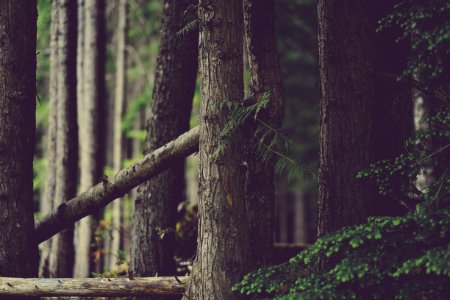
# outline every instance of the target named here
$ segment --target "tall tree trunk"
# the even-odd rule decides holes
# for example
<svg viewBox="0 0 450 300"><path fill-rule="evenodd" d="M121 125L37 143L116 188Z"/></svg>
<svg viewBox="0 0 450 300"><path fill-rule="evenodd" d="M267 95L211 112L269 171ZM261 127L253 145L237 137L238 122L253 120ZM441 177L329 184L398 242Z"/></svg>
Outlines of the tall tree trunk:
<svg viewBox="0 0 450 300"><path fill-rule="evenodd" d="M249 242L248 225L246 217L244 148L242 143L235 143L230 150L218 157L214 157L219 141L218 136L228 119L226 111L222 109L221 102L225 100L236 102L242 101L243 97L243 52L243 9L241 1L235 0L199 1L199 19L200 35L199 48L200 70L202 77L201 87L200 130L199 154L200 158L199 220L197 255L185 299L237 299L231 291L232 285L242 278L243 274L249 270Z"/></svg>
<svg viewBox="0 0 450 300"><path fill-rule="evenodd" d="M47 156L48 164L46 182L46 189L43 200L46 205L45 209L58 207L62 202L75 196L77 184L77 136L76 113L76 50L75 46L76 30L76 9L75 2L70 2L66 0L54 0L52 4L52 32L50 106L49 137ZM73 240L73 228L69 228L45 244L41 259L41 275L52 277L68 277L72 275L74 257Z"/></svg>
<svg viewBox="0 0 450 300"><path fill-rule="evenodd" d="M122 133L122 118L124 114L124 110L126 101L126 87L127 89L126 66L127 56L126 51L128 20L128 0L120 0L118 10L119 16L118 21L118 25L116 69L114 114L113 151L113 164L114 172L117 172L121 170L124 150L124 141ZM113 270L116 266L117 262L117 258L120 248L122 226L121 207L122 202L118 199L112 203L113 219L112 225L113 229L111 251L110 270Z"/></svg>
<svg viewBox="0 0 450 300"><path fill-rule="evenodd" d="M250 88L256 97L264 93L270 93L269 107L263 117L264 121L274 127L281 127L283 115L283 91L280 64L276 45L275 30L275 0L244 0L244 15L245 33L250 71ZM255 150L250 150L246 158L248 166L246 181L247 211L249 223L250 237L253 252L251 256L254 261L254 268L270 265L272 258L272 252L274 240L274 215L275 205L274 182L274 159L263 163ZM250 130L248 138L252 139L254 132Z"/></svg>
<svg viewBox="0 0 450 300"><path fill-rule="evenodd" d="M54 158L56 157L57 125L57 94L58 82L57 78L58 60L58 32L59 10L56 9L57 3L56 1L52 3L51 18L51 32L50 55L50 80L49 84L50 88L49 95L49 121L47 137L47 147L45 155L46 159L46 171L44 192L41 201L40 213L44 216L51 212L54 207L53 204L53 199L55 198L56 176L56 162ZM50 277L49 263L51 254L51 245L54 238L48 240L41 245L41 252L39 270L39 277Z"/></svg>
<svg viewBox="0 0 450 300"><path fill-rule="evenodd" d="M196 5L197 0L164 0L163 21L162 19L160 52L157 61L155 83L152 102L147 121L147 128L148 134L144 151L147 154L188 130L193 97L198 66L198 31L194 30L183 37L176 33L186 25L183 15L189 5ZM135 204L135 211L132 236L132 268L137 276L175 275L174 246L174 234L177 212L177 205L185 198L184 159L180 159L171 168L140 186Z"/></svg>
<svg viewBox="0 0 450 300"><path fill-rule="evenodd" d="M6 0L0 2L0 66L0 232L0 276L33 277L37 275L37 258L38 253L37 244L34 238L33 199L33 159L35 142L36 72L36 28L37 16L36 1L22 0Z"/></svg>
<svg viewBox="0 0 450 300"><path fill-rule="evenodd" d="M318 4L319 30L319 55L321 82L321 109L319 199L318 232L320 236L339 229L345 226L365 222L368 216L379 214L397 213L398 206L392 202L381 202L374 187L356 179L356 174L378 160L392 157L400 151L405 135L401 127L406 126L402 119L396 120L392 108L401 88L394 80L388 81L380 78L380 73L388 71L398 72L405 63L400 60L407 55L398 47L394 47L389 35L383 33L377 37L375 32L377 21L387 9L392 5L391 1L357 1L353 0L339 1L328 1L320 0ZM391 53L384 53L383 47L389 47ZM408 116L407 110L402 110L402 116ZM387 130L384 124L390 124Z"/></svg>
<svg viewBox="0 0 450 300"><path fill-rule="evenodd" d="M396 39L403 33L403 29L394 27L375 33L379 20L393 11L394 5L399 1L384 0L380 1L368 1L370 15L370 19L372 23L371 35L374 45L373 62L376 105L373 117L375 121L374 125L375 133L374 147L375 153L375 161L394 158L406 150L405 145L406 140L411 137L414 131L412 91L410 87L402 84L394 78L398 77L405 70L409 53L410 46L409 41L405 41L397 42ZM374 215L398 215L404 213L404 208L400 203L394 199L377 195Z"/></svg>
<svg viewBox="0 0 450 300"><path fill-rule="evenodd" d="M79 98L78 114L79 134L80 176L80 190L83 191L92 186L101 179L103 172L104 159L102 134L104 117L100 112L104 111L104 55L104 10L105 2L100 0L79 1L79 13L85 15L82 21L83 40L78 39L78 47L84 50L79 54L82 70L79 65L77 70L82 71L78 75L78 79L82 80L81 87L81 94ZM74 277L88 277L93 267L90 258L92 234L92 217L87 217L80 221L76 229L76 247Z"/></svg>

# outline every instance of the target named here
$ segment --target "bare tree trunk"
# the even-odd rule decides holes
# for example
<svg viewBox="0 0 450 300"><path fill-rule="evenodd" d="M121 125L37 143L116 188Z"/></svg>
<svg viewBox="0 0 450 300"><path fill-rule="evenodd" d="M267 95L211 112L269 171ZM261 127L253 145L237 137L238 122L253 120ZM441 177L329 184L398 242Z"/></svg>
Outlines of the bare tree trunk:
<svg viewBox="0 0 450 300"><path fill-rule="evenodd" d="M373 46L367 36L373 28L368 17L367 1L348 0L343 3L339 1L327 1L321 0L318 5L319 29L319 55L321 82L321 122L320 141L321 145L320 158L319 199L319 223L318 231L319 235L323 235L346 226L363 222L373 213L376 195L376 191L356 179L356 174L374 162L374 156L371 150L374 138L374 122L372 114L375 109L375 94L373 82L374 78L373 71L367 67L372 64L370 55L373 51Z"/></svg>
<svg viewBox="0 0 450 300"><path fill-rule="evenodd" d="M160 51L157 61L153 98L147 121L148 134L145 147L145 153L151 152L189 129L189 123L198 65L198 31L195 30L181 37L176 33L188 23L182 17L189 5L196 5L197 0L165 0L161 30L161 40ZM137 276L171 275L176 273L174 257L175 247L174 243L177 212L177 205L185 199L184 164L184 159L180 159L173 164L171 168L140 186L135 204L135 211L132 236L132 268Z"/></svg>
<svg viewBox="0 0 450 300"><path fill-rule="evenodd" d="M373 143L375 154L375 161L386 159L392 159L396 157L401 153L405 152L405 143L408 138L411 137L414 131L412 91L410 87L402 84L395 79L405 70L410 49L410 45L409 41L405 41L397 42L396 39L402 34L403 30L398 27L393 27L377 33L375 31L379 20L390 13L393 9L396 1L384 0L378 1L369 1L368 3L372 28L369 36L373 41L374 48L373 61L376 107L373 113L375 134L375 139ZM374 215L399 215L403 213L405 209L399 202L389 197L382 197L378 194ZM390 74L390 77L383 74Z"/></svg>
<svg viewBox="0 0 450 300"><path fill-rule="evenodd" d="M225 100L238 102L243 100L243 20L242 1L234 0L225 0L211 1L199 0L199 18L200 36L199 47L200 70L202 77L201 87L200 132L199 154L200 158L199 223L197 255L185 299L236 299L230 288L249 270L250 259L248 225L246 217L245 184L244 149L242 143L235 143L230 150L218 157L214 157L219 142L218 137L228 118L220 103Z"/></svg>
<svg viewBox="0 0 450 300"><path fill-rule="evenodd" d="M122 118L124 114L124 110L126 101L126 87L127 89L126 66L127 56L126 51L128 20L128 0L120 0L118 10L119 15L118 22L117 50L116 67L115 95L114 112L113 151L113 168L116 173L122 168L122 164L124 149L124 141L122 133ZM111 248L111 258L109 267L111 271L116 268L118 254L120 249L122 228L121 205L122 202L117 200L113 202L112 206L113 216L113 220L112 224L113 230Z"/></svg>
<svg viewBox="0 0 450 300"><path fill-rule="evenodd" d="M104 155L101 134L104 117L99 111L103 111L104 91L104 58L103 49L104 45L103 34L104 0L85 0L84 5L79 0L79 12L81 9L84 16L82 22L83 40L78 39L78 43L82 43L83 51L79 54L81 58L82 69L78 68L80 72L78 78L82 81L80 102L78 115L79 132L80 178L80 190L84 191L99 181L103 173L103 165ZM92 233L92 221L90 217L81 220L76 229L76 247L74 277L89 277L92 266L90 259Z"/></svg>
<svg viewBox="0 0 450 300"><path fill-rule="evenodd" d="M379 72L400 72L407 55L400 46L394 46L395 42L390 34L375 35L377 22L393 3L390 1L347 1L318 1L319 29L319 53L321 84L321 109L319 197L318 234L323 235L346 226L365 222L368 216L379 214L397 214L399 208L392 199L383 199L378 196L375 187L356 179L357 172L367 168L373 163L381 159L392 158L400 152L406 137L405 130L411 123L412 111L402 107L399 114L394 114L394 105L401 91L401 86L394 80L379 79Z"/></svg>
<svg viewBox="0 0 450 300"><path fill-rule="evenodd" d="M56 9L57 3L56 1L52 2L51 23L50 65L49 115L49 121L47 137L47 147L45 155L46 159L46 165L45 184L43 196L41 200L41 207L40 211L43 216L50 213L53 208L53 200L55 196L56 178L56 163L55 159L57 151L56 148L57 142L57 97L58 83L57 79L58 59L58 46L59 10ZM54 239L52 238L41 245L41 253L39 271L39 276L44 277L50 277L49 263L51 254L51 244Z"/></svg>
<svg viewBox="0 0 450 300"><path fill-rule="evenodd" d="M33 206L33 159L35 143L36 71L36 33L37 11L36 1L10 0L0 1L0 67L0 233L0 276L36 277L38 269L38 251L34 233ZM9 297L0 297L3 300Z"/></svg>
<svg viewBox="0 0 450 300"><path fill-rule="evenodd" d="M52 76L56 86L56 94L53 90L52 96L56 98L53 102L54 106L50 107L51 115L56 114L56 153L46 159L55 161L54 178L48 179L55 182L52 207L58 207L63 201L75 197L77 185L77 134L76 111L76 12L76 2L65 0L53 0L52 9L56 11L57 18L54 25L57 29L53 33L58 34L55 38L56 43L52 46L56 47L56 61L52 64L56 65L56 74ZM55 237L51 243L49 265L49 277L71 277L73 270L74 257L73 234L73 228L68 228Z"/></svg>
<svg viewBox="0 0 450 300"><path fill-rule="evenodd" d="M263 93L270 93L269 107L263 117L265 122L274 127L280 127L282 122L284 106L281 72L275 36L275 0L244 0L244 9L245 31L250 72L250 88L256 99ZM248 166L246 181L247 210L249 225L253 264L257 268L271 264L274 239L274 216L275 204L274 181L274 170L275 158L264 163L256 151L252 149L248 151L246 159ZM250 141L255 132L251 130L247 133Z"/></svg>

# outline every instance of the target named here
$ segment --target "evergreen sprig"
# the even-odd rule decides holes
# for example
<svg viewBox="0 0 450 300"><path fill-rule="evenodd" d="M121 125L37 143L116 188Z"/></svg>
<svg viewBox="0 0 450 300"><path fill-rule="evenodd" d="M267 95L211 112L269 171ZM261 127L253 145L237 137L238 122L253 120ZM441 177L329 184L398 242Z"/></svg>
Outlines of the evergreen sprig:
<svg viewBox="0 0 450 300"><path fill-rule="evenodd" d="M275 171L278 173L286 173L289 178L296 174L306 179L314 176L314 168L305 162L298 162L289 155L291 142L288 136L280 129L275 127L264 121L259 115L267 109L270 101L270 93L267 92L260 95L256 102L253 96L246 97L243 101L238 102L224 101L220 102L220 109L225 110L230 117L219 135L219 144L213 156L217 158L224 154L234 144L241 142L242 137L240 134L242 130L253 128L252 139L249 150L256 154L265 163L275 159Z"/></svg>

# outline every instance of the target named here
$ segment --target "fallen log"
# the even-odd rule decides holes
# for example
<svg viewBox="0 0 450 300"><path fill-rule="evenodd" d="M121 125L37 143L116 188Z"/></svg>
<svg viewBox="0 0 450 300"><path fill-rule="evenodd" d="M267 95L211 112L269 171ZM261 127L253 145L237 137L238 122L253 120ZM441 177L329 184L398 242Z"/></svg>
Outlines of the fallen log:
<svg viewBox="0 0 450 300"><path fill-rule="evenodd" d="M184 293L188 279L187 275L182 277L147 277L135 278L131 280L127 278L64 278L60 279L50 278L22 278L0 277L0 296L36 296L40 297L63 296L86 297L117 297L151 295L160 296L179 295Z"/></svg>
<svg viewBox="0 0 450 300"><path fill-rule="evenodd" d="M198 126L179 136L179 137L145 156L129 167L122 170L117 173L112 177L106 178L101 182L90 188L76 197L65 203L64 202L55 210L41 220L36 226L36 242L41 243L74 223L84 217L94 213L99 209L105 206L112 201L123 196L133 188L144 182L168 168L175 161L184 158L198 150L199 132Z"/></svg>

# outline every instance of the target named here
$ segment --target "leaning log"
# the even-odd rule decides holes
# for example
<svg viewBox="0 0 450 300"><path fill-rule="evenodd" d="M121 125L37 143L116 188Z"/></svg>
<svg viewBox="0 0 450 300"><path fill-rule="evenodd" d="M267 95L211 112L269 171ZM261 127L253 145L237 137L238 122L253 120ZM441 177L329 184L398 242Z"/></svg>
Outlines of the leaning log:
<svg viewBox="0 0 450 300"><path fill-rule="evenodd" d="M179 137L145 156L129 167L120 171L110 178L105 178L99 183L67 202L62 204L55 210L45 217L37 224L35 237L37 243L41 243L74 223L84 217L94 213L99 209L105 206L112 201L123 196L133 188L170 167L173 162L184 158L198 150L199 132L198 126L179 136Z"/></svg>
<svg viewBox="0 0 450 300"><path fill-rule="evenodd" d="M56 279L48 278L22 278L0 277L0 296L32 296L43 297L62 296L85 297L115 297L136 296L149 295L160 296L179 295L184 293L188 279L187 275L182 277L149 277L135 278L131 280L127 278L79 278L75 279L71 278Z"/></svg>

